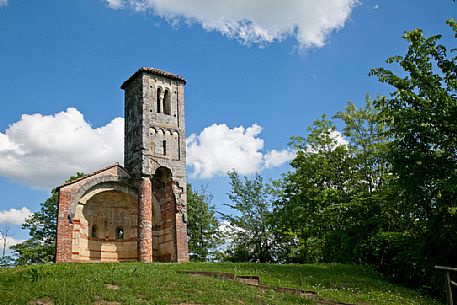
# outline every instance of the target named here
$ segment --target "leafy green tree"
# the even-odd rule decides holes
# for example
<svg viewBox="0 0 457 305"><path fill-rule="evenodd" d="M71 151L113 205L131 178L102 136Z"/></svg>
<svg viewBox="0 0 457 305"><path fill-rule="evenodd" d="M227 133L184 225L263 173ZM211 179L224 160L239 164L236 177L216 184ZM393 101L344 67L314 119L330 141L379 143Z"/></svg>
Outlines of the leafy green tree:
<svg viewBox="0 0 457 305"><path fill-rule="evenodd" d="M336 234L341 240L330 244L338 249L338 243L342 244L340 253L348 255L345 260L372 264L377 265L383 262L382 253L373 253L372 244L372 239L396 226L398 218L398 213L391 203L392 192L391 188L391 166L386 157L388 151L390 139L386 133L387 127L380 119L381 109L378 105L384 101L386 97L379 97L373 101L367 95L364 107L358 107L352 102L348 103L345 110L336 114L334 118L342 120L344 124L343 134L348 143L347 147L351 161L351 188L348 196L350 200L346 203L342 213L344 222L344 231ZM341 256L338 260L342 260Z"/></svg>
<svg viewBox="0 0 457 305"><path fill-rule="evenodd" d="M228 206L236 212L232 215L222 214L222 218L228 222L229 226L231 243L227 251L228 256L227 259L233 261L258 262L264 263L275 261L273 241L274 241L272 226L270 221L271 209L271 203L268 196L268 189L260 175L256 174L254 178L250 179L246 177L241 178L237 172L229 172L228 175L230 179L231 190L228 194L229 198L232 202Z"/></svg>
<svg viewBox="0 0 457 305"><path fill-rule="evenodd" d="M204 190L196 192L189 183L187 189L188 217L189 256L192 261L206 261L218 259L220 255L218 248L222 242L222 235L219 229L219 222L216 217L215 207L210 204L212 197Z"/></svg>
<svg viewBox="0 0 457 305"><path fill-rule="evenodd" d="M388 135L392 138L388 158L391 163L397 189L395 203L400 212L401 226L397 232L390 232L382 242L391 244L389 267L385 272L404 283L427 285L433 273L433 264L454 265L457 250L457 167L457 65L455 53L456 49L449 50L440 43L441 34L426 38L420 28L405 33L404 38L409 44L407 53L403 56L389 57L387 64L398 64L403 71L401 76L385 68L376 68L370 72L382 82L391 85L394 89L390 98L379 102L379 107L382 108L381 118L388 127ZM457 39L457 23L453 20L447 21Z"/></svg>
<svg viewBox="0 0 457 305"><path fill-rule="evenodd" d="M357 176L354 180L357 187L354 191L372 195L385 181L388 177L389 165L385 157L386 155L388 138L386 134L386 125L379 119L380 109L377 105L385 101L385 97L378 97L374 103L367 94L364 107L358 107L352 102L348 102L345 110L337 113L333 118L338 119L344 122L343 135L347 143L347 148L355 162L355 167L353 171Z"/></svg>
<svg viewBox="0 0 457 305"><path fill-rule="evenodd" d="M275 236L283 246L280 260L288 262L306 262L321 261L369 263L403 284L439 289L441 285L441 275L432 269L435 264L453 266L457 250L457 131L457 57L451 55L456 49L448 51L444 45L439 44L440 34L426 39L421 30L417 29L406 33L404 37L410 44L406 55L392 57L386 62L399 64L403 71L403 76L399 76L389 70L382 68L373 69L371 73L395 88L390 98L379 98L372 102L368 97L364 108L358 108L350 102L344 111L337 113L334 118L342 120L345 145L337 145L334 122L323 117L315 121L306 137L293 137L291 143L298 153L291 163L293 169L280 180L275 182L277 196L273 216L276 221ZM457 23L449 19L449 24L457 37ZM439 282L434 282L434 275L439 276Z"/></svg>
<svg viewBox="0 0 457 305"><path fill-rule="evenodd" d="M353 103L349 103L344 111L337 113L334 118L343 120L343 135L338 133L333 122L324 116L309 128L309 134L305 137L292 137L291 145L297 152L297 156L291 163L293 170L285 175L282 180L276 182L278 197L275 203L274 217L277 225L277 237L281 239L284 250L282 260L288 262L368 262L370 257L370 238L385 226L388 220L382 216L387 206L380 200L385 180L390 180L388 170L389 166L385 159L386 142L384 125L378 122L379 110L367 96L365 106L359 108Z"/></svg>
<svg viewBox="0 0 457 305"><path fill-rule="evenodd" d="M276 183L279 188L278 195L279 199L275 202L274 216L277 230L277 236L281 243L284 251L281 256L281 260L289 262L315 262L323 260L323 249L327 232L340 223L338 213L334 213L341 203L344 196L348 174L346 163L348 154L345 145L339 145L335 133L336 129L332 122L324 116L315 122L308 130L310 134L306 137L292 136L291 144L297 153L295 158L291 163L293 170L285 175L281 181Z"/></svg>
<svg viewBox="0 0 457 305"><path fill-rule="evenodd" d="M55 247L57 228L58 196L58 191L54 188L51 193L52 195L41 204L40 210L34 213L24 221L22 228L29 231L30 238L24 242L16 245L10 248L16 253L16 264L19 265L54 262L55 256ZM83 173L77 173L76 175L69 178L66 182L68 182L83 176Z"/></svg>

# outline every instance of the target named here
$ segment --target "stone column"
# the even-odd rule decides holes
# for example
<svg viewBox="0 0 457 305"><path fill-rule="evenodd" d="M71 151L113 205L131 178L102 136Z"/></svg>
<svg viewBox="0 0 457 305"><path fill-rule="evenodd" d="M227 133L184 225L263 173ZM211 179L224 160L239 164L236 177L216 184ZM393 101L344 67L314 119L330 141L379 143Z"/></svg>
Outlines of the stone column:
<svg viewBox="0 0 457 305"><path fill-rule="evenodd" d="M152 180L148 177L143 177L139 184L138 211L138 232L137 236L138 250L138 261L143 262L152 262L152 204Z"/></svg>
<svg viewBox="0 0 457 305"><path fill-rule="evenodd" d="M164 113L164 98L162 92L161 93L159 98L160 104L160 113Z"/></svg>

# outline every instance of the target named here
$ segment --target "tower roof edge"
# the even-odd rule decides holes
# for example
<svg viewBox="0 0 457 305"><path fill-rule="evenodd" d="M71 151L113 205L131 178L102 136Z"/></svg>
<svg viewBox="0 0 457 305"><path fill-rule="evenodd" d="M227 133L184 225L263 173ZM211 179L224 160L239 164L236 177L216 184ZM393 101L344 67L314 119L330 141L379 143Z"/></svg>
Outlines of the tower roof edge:
<svg viewBox="0 0 457 305"><path fill-rule="evenodd" d="M186 80L182 76L158 69L149 67L141 67L135 72L125 81L123 83L121 86L121 89L125 89L128 83L134 79L135 77L144 72L150 74L164 77L183 82L185 84L186 84Z"/></svg>

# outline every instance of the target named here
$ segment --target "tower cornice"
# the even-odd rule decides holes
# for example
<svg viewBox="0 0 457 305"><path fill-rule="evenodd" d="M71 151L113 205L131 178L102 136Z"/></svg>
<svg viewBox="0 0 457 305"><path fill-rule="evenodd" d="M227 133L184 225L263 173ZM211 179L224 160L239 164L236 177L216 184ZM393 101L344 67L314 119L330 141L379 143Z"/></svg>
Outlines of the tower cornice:
<svg viewBox="0 0 457 305"><path fill-rule="evenodd" d="M136 77L142 73L146 73L148 74L155 75L171 79L182 82L186 85L186 81L182 76L158 69L149 67L141 67L135 72L121 85L121 89L125 89L128 84L129 83Z"/></svg>

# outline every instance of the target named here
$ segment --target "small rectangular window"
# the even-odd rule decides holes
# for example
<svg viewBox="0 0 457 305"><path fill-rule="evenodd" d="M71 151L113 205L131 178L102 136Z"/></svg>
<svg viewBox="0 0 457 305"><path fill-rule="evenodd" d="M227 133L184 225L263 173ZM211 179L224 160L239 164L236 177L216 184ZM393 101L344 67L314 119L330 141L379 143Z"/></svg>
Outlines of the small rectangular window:
<svg viewBox="0 0 457 305"><path fill-rule="evenodd" d="M96 225L93 225L91 229L91 237L93 238L97 238L97 229Z"/></svg>
<svg viewBox="0 0 457 305"><path fill-rule="evenodd" d="M123 228L117 228L116 231L116 239L119 240L123 240L124 238L124 232Z"/></svg>

